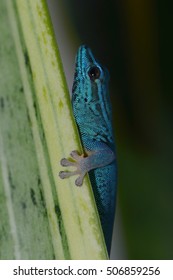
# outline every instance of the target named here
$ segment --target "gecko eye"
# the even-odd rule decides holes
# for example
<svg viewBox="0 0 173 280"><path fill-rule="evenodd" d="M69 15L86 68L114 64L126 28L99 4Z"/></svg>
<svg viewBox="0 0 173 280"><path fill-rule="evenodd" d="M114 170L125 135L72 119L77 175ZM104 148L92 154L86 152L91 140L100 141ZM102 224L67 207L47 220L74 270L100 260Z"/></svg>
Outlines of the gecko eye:
<svg viewBox="0 0 173 280"><path fill-rule="evenodd" d="M100 77L100 71L99 67L95 66L94 66L89 69L88 74L91 80L94 81Z"/></svg>

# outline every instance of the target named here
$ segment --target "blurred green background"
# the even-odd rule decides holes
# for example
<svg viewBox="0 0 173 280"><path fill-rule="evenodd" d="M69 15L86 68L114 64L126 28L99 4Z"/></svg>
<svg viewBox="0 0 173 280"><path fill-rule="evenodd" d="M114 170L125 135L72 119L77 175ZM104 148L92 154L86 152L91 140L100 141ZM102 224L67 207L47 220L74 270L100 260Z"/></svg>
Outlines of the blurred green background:
<svg viewBox="0 0 173 280"><path fill-rule="evenodd" d="M111 257L122 259L173 259L173 128L173 73L172 69L173 59L173 39L172 35L173 21L172 11L173 7L173 2L157 0L129 0L123 1L115 0L110 1L98 0L92 1L66 0L60 1L48 0L48 3L62 56L69 86L71 87L73 75L74 57L79 44L84 43L91 47L96 57L109 69L111 77L111 92L117 148L118 168L118 196L114 238Z"/></svg>

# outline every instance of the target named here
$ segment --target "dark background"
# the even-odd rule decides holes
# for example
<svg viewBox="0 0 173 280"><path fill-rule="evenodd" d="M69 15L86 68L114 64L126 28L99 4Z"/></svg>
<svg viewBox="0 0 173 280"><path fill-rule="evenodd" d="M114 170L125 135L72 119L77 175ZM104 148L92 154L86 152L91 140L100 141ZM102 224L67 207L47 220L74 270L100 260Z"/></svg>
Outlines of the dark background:
<svg viewBox="0 0 173 280"><path fill-rule="evenodd" d="M132 0L96 1L63 0L63 8L78 37L80 42L89 45L98 59L109 69L111 77L111 95L114 119L114 125L116 138L119 176L118 177L118 205L120 209L126 258L131 259L173 259L173 138L173 73L172 69L173 59L173 38L172 34L173 26L173 2L158 0Z"/></svg>

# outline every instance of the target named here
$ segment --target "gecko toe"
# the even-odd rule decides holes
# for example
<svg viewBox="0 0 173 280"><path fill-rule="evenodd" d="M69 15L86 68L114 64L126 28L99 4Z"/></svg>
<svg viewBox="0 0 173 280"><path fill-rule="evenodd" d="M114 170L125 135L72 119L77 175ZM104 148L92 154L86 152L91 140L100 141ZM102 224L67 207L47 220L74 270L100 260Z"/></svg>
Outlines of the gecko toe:
<svg viewBox="0 0 173 280"><path fill-rule="evenodd" d="M64 158L62 159L61 159L60 163L61 165L66 167L67 166L74 166L75 164L76 163L72 162L65 158Z"/></svg>
<svg viewBox="0 0 173 280"><path fill-rule="evenodd" d="M63 158L62 160L61 158L60 164L63 166L67 166L65 165L67 160L65 159L67 158Z"/></svg>
<svg viewBox="0 0 173 280"><path fill-rule="evenodd" d="M81 159L81 157L77 151L75 150L71 152L70 155L73 159L78 160L80 157Z"/></svg>
<svg viewBox="0 0 173 280"><path fill-rule="evenodd" d="M59 177L62 179L64 179L65 178L64 173L64 171L60 171L59 173Z"/></svg>
<svg viewBox="0 0 173 280"><path fill-rule="evenodd" d="M83 180L84 176L82 175L78 177L75 181L75 185L79 187L82 186L83 182Z"/></svg>
<svg viewBox="0 0 173 280"><path fill-rule="evenodd" d="M67 178L71 176L70 173L71 172L66 171L68 172L64 171L60 171L59 173L59 177L62 179Z"/></svg>
<svg viewBox="0 0 173 280"><path fill-rule="evenodd" d="M61 171L59 172L59 176L61 179L68 178L74 175L78 174L78 170L72 172L68 171Z"/></svg>

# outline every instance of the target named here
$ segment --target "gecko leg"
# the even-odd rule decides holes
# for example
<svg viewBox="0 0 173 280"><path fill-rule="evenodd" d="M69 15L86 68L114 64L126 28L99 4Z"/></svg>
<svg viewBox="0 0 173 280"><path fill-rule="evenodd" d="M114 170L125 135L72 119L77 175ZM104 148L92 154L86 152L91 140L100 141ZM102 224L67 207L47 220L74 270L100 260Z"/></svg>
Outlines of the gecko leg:
<svg viewBox="0 0 173 280"><path fill-rule="evenodd" d="M83 182L84 177L90 170L105 166L111 163L115 158L114 152L104 143L98 142L88 141L88 147L89 149L85 151L88 155L84 157L84 155L79 155L77 151L72 151L70 155L71 156L73 161L67 160L69 159L63 158L60 162L60 164L65 167L71 166L76 167L76 170L71 172L72 171L60 171L59 175L61 179L68 178L74 175L79 175L75 182L76 186L81 186Z"/></svg>
<svg viewBox="0 0 173 280"><path fill-rule="evenodd" d="M82 166L81 162L84 161L84 157L83 155L79 155L77 151L72 151L70 155L74 161L71 161L65 158L63 158L60 162L61 165L65 167L69 166L73 166L76 167L76 170L72 172L68 171L61 171L59 174L59 175L61 179L68 178L74 175L80 175L76 180L75 182L76 186L81 186L83 184L83 180L85 175L87 172L88 171L82 170L81 166Z"/></svg>

